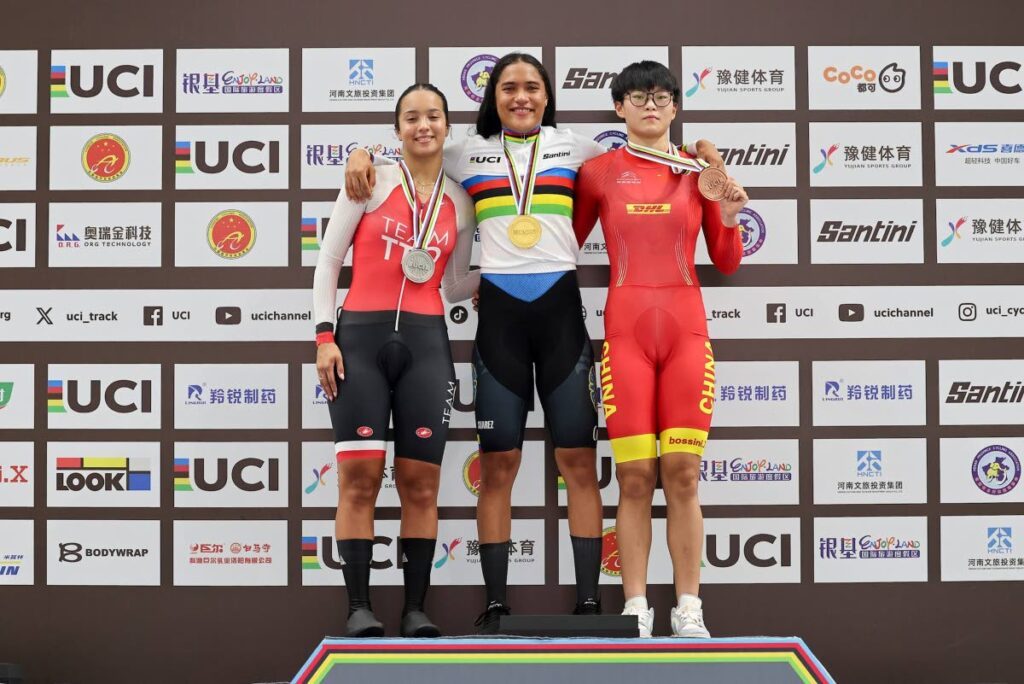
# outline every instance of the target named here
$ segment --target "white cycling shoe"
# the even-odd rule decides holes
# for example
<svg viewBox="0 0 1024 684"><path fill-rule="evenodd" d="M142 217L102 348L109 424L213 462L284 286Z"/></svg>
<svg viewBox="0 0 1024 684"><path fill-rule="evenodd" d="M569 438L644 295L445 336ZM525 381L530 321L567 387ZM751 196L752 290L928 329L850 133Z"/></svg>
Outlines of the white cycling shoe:
<svg viewBox="0 0 1024 684"><path fill-rule="evenodd" d="M680 597L679 605L671 609L671 625L673 636L684 638L710 638L710 634L704 623L702 609L702 601L695 597L685 595Z"/></svg>

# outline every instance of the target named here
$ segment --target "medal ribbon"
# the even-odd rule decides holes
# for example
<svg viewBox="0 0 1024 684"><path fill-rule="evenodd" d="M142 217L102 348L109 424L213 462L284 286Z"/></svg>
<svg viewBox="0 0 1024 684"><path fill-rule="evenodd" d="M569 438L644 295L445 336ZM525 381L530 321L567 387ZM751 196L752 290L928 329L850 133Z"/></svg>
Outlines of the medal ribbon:
<svg viewBox="0 0 1024 684"><path fill-rule="evenodd" d="M674 173L678 174L692 171L699 172L710 165L699 159L691 159L682 157L675 146L671 144L668 153L632 142L627 140L627 151L635 156L670 167Z"/></svg>
<svg viewBox="0 0 1024 684"><path fill-rule="evenodd" d="M399 160L399 165L401 172L400 178L404 194L413 212L413 248L418 249L429 243L429 239L433 234L443 202L445 183L444 169L440 170L428 202L422 208L416 193L413 175L403 160Z"/></svg>
<svg viewBox="0 0 1024 684"><path fill-rule="evenodd" d="M538 163L540 158L539 150L540 144L540 134L532 141L526 176L521 176L517 169L512 155L509 150L505 141L505 135L503 131L501 142L511 186L513 198L516 203L518 215L524 215L529 214L535 187Z"/></svg>

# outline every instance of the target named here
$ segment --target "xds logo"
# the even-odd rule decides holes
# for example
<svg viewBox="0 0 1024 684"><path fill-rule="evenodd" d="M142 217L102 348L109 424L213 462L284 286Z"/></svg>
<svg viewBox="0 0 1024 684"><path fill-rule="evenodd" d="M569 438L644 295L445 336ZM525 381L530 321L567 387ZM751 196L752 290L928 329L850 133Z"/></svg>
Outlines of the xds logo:
<svg viewBox="0 0 1024 684"><path fill-rule="evenodd" d="M83 402L80 380L67 380L67 390L65 394L63 380L49 379L48 384L47 400L49 413L64 413L68 410L75 413L91 413L100 408L101 402L109 410L119 414L139 413L152 413L152 381L117 380L107 384L105 389L101 380L88 381L88 396ZM126 401L124 392L135 392Z"/></svg>
<svg viewBox="0 0 1024 684"><path fill-rule="evenodd" d="M934 61L933 66L933 90L935 94L951 94L955 92L966 95L979 94L989 85L1000 94L1011 95L1022 92L1019 74L1021 64L1014 61L1001 61L990 67L983 60L974 63L972 76L965 73L971 68L961 61Z"/></svg>
<svg viewBox="0 0 1024 684"><path fill-rule="evenodd" d="M26 251L27 224L26 220L20 218L13 221L5 218L0 218L0 253L11 251L22 252Z"/></svg>
<svg viewBox="0 0 1024 684"><path fill-rule="evenodd" d="M227 141L212 142L202 140L193 142L188 141L177 141L175 148L175 169L177 174L217 174L225 171L229 164L239 172L247 174L276 174L280 172L280 142L276 140L270 141L247 140L233 145ZM211 161L211 146L213 149Z"/></svg>
<svg viewBox="0 0 1024 684"><path fill-rule="evenodd" d="M586 68L570 68L562 85L562 89L577 90L581 90L602 89L608 87L613 79L617 76L616 72L591 71Z"/></svg>
<svg viewBox="0 0 1024 684"><path fill-rule="evenodd" d="M83 75L85 68L78 65L72 65L69 70L66 65L55 65L51 67L50 90L51 98L68 98L70 93L79 98L92 98L101 94L105 87L112 95L123 98L154 96L155 70L154 65L145 65L141 67L134 65L119 65L107 70L101 65L93 65L87 83Z"/></svg>

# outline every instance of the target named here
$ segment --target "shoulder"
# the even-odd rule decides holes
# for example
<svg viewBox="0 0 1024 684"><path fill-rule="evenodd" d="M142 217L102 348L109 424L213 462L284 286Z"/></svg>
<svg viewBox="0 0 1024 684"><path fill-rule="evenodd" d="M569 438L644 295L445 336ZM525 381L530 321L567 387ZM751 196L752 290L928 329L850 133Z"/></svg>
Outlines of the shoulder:
<svg viewBox="0 0 1024 684"><path fill-rule="evenodd" d="M446 180L445 187L445 194L453 205L456 211L460 216L467 212L473 212L473 204L470 197L463 187L449 176Z"/></svg>

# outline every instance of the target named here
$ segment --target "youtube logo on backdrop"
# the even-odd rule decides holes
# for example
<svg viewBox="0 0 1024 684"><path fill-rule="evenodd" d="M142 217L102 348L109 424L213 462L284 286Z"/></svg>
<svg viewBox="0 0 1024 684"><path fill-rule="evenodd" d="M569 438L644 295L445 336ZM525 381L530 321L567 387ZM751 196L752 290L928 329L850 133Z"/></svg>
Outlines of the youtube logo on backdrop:
<svg viewBox="0 0 1024 684"><path fill-rule="evenodd" d="M217 307L215 314L215 320L218 325L238 325L241 320L241 311L239 307L227 306L222 307Z"/></svg>
<svg viewBox="0 0 1024 684"><path fill-rule="evenodd" d="M864 308L863 304L854 303L850 304L841 304L838 309L838 314L840 321L847 322L860 322L864 320Z"/></svg>

